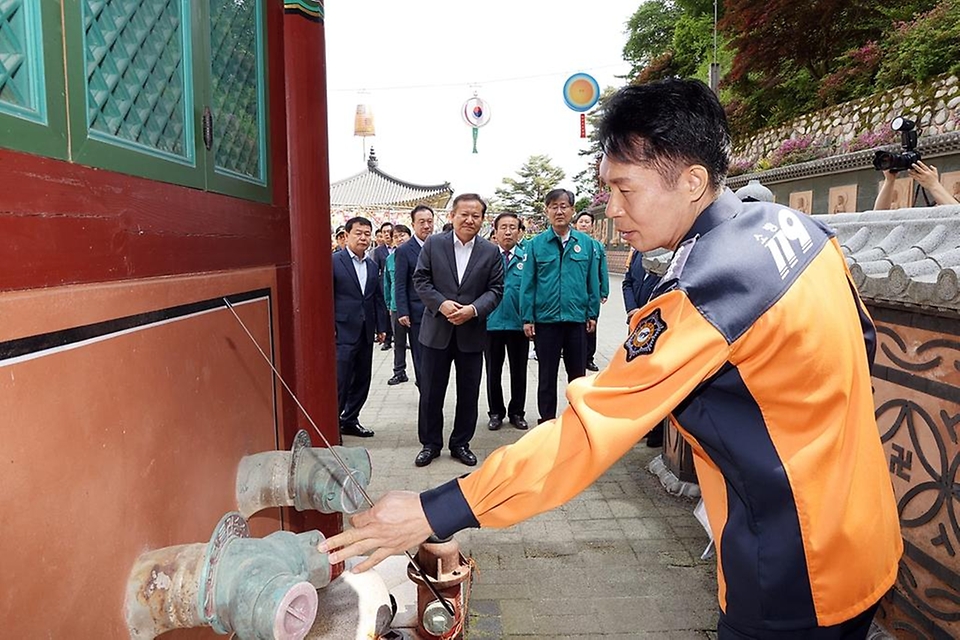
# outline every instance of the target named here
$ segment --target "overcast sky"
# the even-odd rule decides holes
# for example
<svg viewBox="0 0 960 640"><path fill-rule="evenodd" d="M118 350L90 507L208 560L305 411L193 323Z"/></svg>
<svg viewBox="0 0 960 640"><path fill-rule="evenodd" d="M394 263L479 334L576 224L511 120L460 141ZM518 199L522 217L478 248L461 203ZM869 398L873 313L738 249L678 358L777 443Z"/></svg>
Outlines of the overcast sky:
<svg viewBox="0 0 960 640"><path fill-rule="evenodd" d="M568 174L564 186L572 187L572 177L587 165L577 152L588 145L579 136L579 114L569 109L563 101L563 83L574 72L587 72L597 79L601 87L620 86L629 66L622 61L625 24L641 0L603 0L592 3L569 0L488 0L481 2L447 0L328 0L325 5L331 179L335 182L365 169L364 140L352 134L357 104L369 104L375 114L376 136L366 138L367 148L374 146L382 170L401 179L422 184L450 183L456 193L477 192L489 197L505 176L513 176L530 155L546 154ZM491 106L491 122L479 130L478 154L472 154L472 133L461 117L462 104L475 93Z"/></svg>

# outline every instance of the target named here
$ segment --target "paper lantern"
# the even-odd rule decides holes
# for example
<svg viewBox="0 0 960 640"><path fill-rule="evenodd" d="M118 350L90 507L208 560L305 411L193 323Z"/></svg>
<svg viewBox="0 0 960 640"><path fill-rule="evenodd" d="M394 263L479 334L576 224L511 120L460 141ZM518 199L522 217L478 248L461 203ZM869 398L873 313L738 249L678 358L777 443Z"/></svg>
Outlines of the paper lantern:
<svg viewBox="0 0 960 640"><path fill-rule="evenodd" d="M472 128L473 142L473 148L472 153L478 153L477 146L478 130L489 122L491 114L489 105L475 94L463 104L462 115L465 123Z"/></svg>
<svg viewBox="0 0 960 640"><path fill-rule="evenodd" d="M374 114L371 108L363 104L358 104L356 110L354 126L355 131L354 135L364 137L371 136L375 136Z"/></svg>
<svg viewBox="0 0 960 640"><path fill-rule="evenodd" d="M593 77L585 73L575 73L566 80L563 89L564 101L569 108L580 113L580 138L586 138L586 125L585 112L592 108L598 101L600 97L600 90L599 85Z"/></svg>

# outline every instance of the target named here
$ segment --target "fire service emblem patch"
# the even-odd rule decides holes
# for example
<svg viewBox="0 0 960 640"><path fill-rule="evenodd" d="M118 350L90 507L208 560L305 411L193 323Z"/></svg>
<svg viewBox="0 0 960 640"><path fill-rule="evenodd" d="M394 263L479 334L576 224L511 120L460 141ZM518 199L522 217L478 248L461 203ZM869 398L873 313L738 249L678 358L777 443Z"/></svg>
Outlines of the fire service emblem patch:
<svg viewBox="0 0 960 640"><path fill-rule="evenodd" d="M658 338L668 329L667 324L662 320L660 309L655 309L652 313L641 319L624 344L627 363L640 355L648 355L653 352Z"/></svg>

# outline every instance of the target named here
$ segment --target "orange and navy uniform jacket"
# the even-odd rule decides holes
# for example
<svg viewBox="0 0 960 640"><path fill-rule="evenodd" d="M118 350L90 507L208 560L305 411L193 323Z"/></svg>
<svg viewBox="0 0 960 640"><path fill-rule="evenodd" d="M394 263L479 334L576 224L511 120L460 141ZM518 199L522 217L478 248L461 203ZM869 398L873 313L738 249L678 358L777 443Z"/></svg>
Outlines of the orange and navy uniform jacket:
<svg viewBox="0 0 960 640"><path fill-rule="evenodd" d="M716 540L720 606L732 625L772 631L834 625L856 616L877 602L894 582L902 549L896 504L875 421L870 372L875 346L875 328L850 278L842 252L831 231L808 216L771 203L742 203L727 189L696 220L650 300L633 318L630 335L604 372L571 382L567 389L568 407L558 420L540 425L514 444L497 450L473 473L421 494L421 503L435 534L446 537L465 527L505 527L562 504L585 489L667 415L691 446L711 527Z"/></svg>

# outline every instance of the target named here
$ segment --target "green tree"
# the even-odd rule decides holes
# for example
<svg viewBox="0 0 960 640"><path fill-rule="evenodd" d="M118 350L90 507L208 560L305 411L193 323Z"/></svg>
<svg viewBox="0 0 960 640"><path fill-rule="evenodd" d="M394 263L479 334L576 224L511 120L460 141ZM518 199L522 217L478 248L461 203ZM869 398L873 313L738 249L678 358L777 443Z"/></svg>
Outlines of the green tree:
<svg viewBox="0 0 960 640"><path fill-rule="evenodd" d="M644 68L667 51L673 40L675 26L678 19L682 14L682 9L672 0L648 0L642 4L626 23L626 31L628 38L623 50L623 59L633 65L628 76L632 78L638 76Z"/></svg>
<svg viewBox="0 0 960 640"><path fill-rule="evenodd" d="M548 155L532 155L517 172L518 178L505 177L502 181L504 186L496 189L495 194L500 210L511 211L521 214L533 213L541 215L545 212L544 198L549 191L555 188L565 177L564 171L560 168L554 166Z"/></svg>

